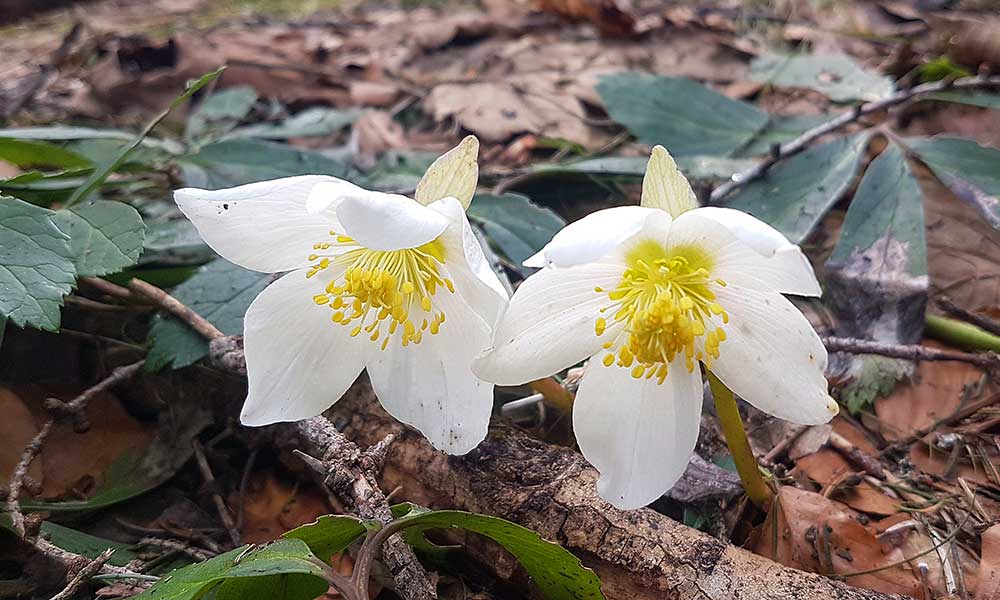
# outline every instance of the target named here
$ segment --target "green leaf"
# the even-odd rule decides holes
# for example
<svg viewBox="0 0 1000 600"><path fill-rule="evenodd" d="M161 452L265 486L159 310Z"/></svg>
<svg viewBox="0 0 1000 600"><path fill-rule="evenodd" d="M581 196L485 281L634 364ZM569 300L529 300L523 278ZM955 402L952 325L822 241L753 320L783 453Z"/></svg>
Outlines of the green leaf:
<svg viewBox="0 0 1000 600"><path fill-rule="evenodd" d="M911 372L906 363L896 359L875 355L861 355L855 357L860 366L849 382L840 389L838 396L841 403L846 406L850 413L856 415L867 406L872 405L877 398L888 396L894 389L898 381L908 376Z"/></svg>
<svg viewBox="0 0 1000 600"><path fill-rule="evenodd" d="M32 127L0 129L0 137L24 140L40 140L61 141L84 140L115 140L128 142L134 140L136 134L124 130L112 129L101 129L82 127L56 126L47 126L45 127ZM161 140L147 137L141 142L143 146L164 150L173 154L177 154L185 150L182 145L172 140Z"/></svg>
<svg viewBox="0 0 1000 600"><path fill-rule="evenodd" d="M67 208L88 197L116 170L125 162L131 152L137 148L151 131L175 108L181 104L206 85L218 77L225 68L222 67L188 84L184 92L173 100L171 104L148 123L131 144L122 150L113 160L99 168L71 195L67 202Z"/></svg>
<svg viewBox="0 0 1000 600"><path fill-rule="evenodd" d="M185 132L185 138L189 140L198 140L210 137L218 137L228 132L238 125L240 121L246 117L253 108L258 98L257 92L253 88L246 86L236 86L221 90L205 98L191 115L188 120Z"/></svg>
<svg viewBox="0 0 1000 600"><path fill-rule="evenodd" d="M884 98L892 94L894 90L894 85L891 79L863 68L846 55L840 54L829 55L764 55L753 60L751 64L750 79L782 87L807 88L821 92L836 102L848 102L857 100L872 101Z"/></svg>
<svg viewBox="0 0 1000 600"><path fill-rule="evenodd" d="M83 183L93 171L92 167L47 174L37 171L30 171L5 180L0 180L0 192L8 194L33 203L47 206L59 202L65 201Z"/></svg>
<svg viewBox="0 0 1000 600"><path fill-rule="evenodd" d="M704 154L729 156L744 145L768 123L768 115L752 105L723 96L692 80L680 77L658 77L629 72L609 76L602 79L596 88L611 118L623 125L644 144L663 144L671 154L678 157Z"/></svg>
<svg viewBox="0 0 1000 600"><path fill-rule="evenodd" d="M519 270L521 262L541 249L565 225L565 221L549 209L541 207L531 202L527 197L517 194L500 195L476 195L468 211L469 218L482 226L486 235Z"/></svg>
<svg viewBox="0 0 1000 600"><path fill-rule="evenodd" d="M594 176L618 176L640 178L644 176L648 157L616 157L615 156L589 159L567 164L541 164L534 167L535 172L541 174L579 173ZM743 158L729 158L701 155L676 157L678 166L685 177L692 181L728 179L731 175L745 170L753 166L757 161Z"/></svg>
<svg viewBox="0 0 1000 600"><path fill-rule="evenodd" d="M433 529L462 529L486 536L495 541L516 557L548 600L604 599L599 580L593 571L582 566L578 558L557 544L543 540L538 534L524 527L497 517L452 510L423 512L402 518L407 522L406 528L408 532L422 532Z"/></svg>
<svg viewBox="0 0 1000 600"><path fill-rule="evenodd" d="M772 115L769 122L761 131L757 132L749 142L736 153L738 157L749 157L769 154L774 144L781 144L793 140L814 127L829 120L829 115L813 115L782 117Z"/></svg>
<svg viewBox="0 0 1000 600"><path fill-rule="evenodd" d="M90 161L76 153L55 145L40 141L20 140L0 137L0 159L15 165L22 169L43 166L67 169L91 167Z"/></svg>
<svg viewBox="0 0 1000 600"><path fill-rule="evenodd" d="M183 178L188 186L210 189L218 189L276 178L309 174L322 174L353 180L357 179L347 166L320 153L296 148L282 144L250 140L226 140L204 146L198 153L184 157L180 162Z"/></svg>
<svg viewBox="0 0 1000 600"><path fill-rule="evenodd" d="M134 208L121 202L99 201L56 212L54 221L70 239L70 247L78 277L105 275L135 264L143 248L144 230L143 220Z"/></svg>
<svg viewBox="0 0 1000 600"><path fill-rule="evenodd" d="M159 265L202 265L212 260L215 256L214 252L206 245L192 223L187 218L161 218L147 222L143 253L139 264L155 263Z"/></svg>
<svg viewBox="0 0 1000 600"><path fill-rule="evenodd" d="M323 572L305 543L294 539L282 539L262 547L245 546L196 564L174 571L137 596L136 600L195 600L201 598L214 589L218 598L266 598L270 600L310 600L323 594L329 587L322 578ZM251 580L245 584L227 584L241 579Z"/></svg>
<svg viewBox="0 0 1000 600"><path fill-rule="evenodd" d="M914 152L955 195L977 208L994 228L1000 229L1000 150L990 147L982 146L973 140L955 137L934 137L930 138L911 138L906 141L907 147Z"/></svg>
<svg viewBox="0 0 1000 600"><path fill-rule="evenodd" d="M322 107L314 107L300 112L279 123L260 123L237 128L225 135L224 139L245 138L275 139L286 139L296 137L304 137L323 136L333 134L350 125L359 117L362 111L355 108L341 110Z"/></svg>
<svg viewBox="0 0 1000 600"><path fill-rule="evenodd" d="M370 529L379 527L351 516L341 515L325 515L319 517L316 521L300 526L285 533L282 537L302 540L316 556L328 562L332 556L343 552L354 542L362 536Z"/></svg>
<svg viewBox="0 0 1000 600"><path fill-rule="evenodd" d="M68 238L55 223L55 212L12 198L0 197L0 317L5 317L18 327L28 326L53 331L58 329L60 322L60 307L66 294L70 293L75 282L75 271Z"/></svg>
<svg viewBox="0 0 1000 600"><path fill-rule="evenodd" d="M987 91L967 90L949 90L920 97L921 100L932 100L964 104L987 108L1000 109L1000 94L992 93Z"/></svg>
<svg viewBox="0 0 1000 600"><path fill-rule="evenodd" d="M251 302L271 281L271 275L246 270L219 258L201 268L195 275L173 290L173 294L176 298L211 322L224 333L230 335L242 333L244 315ZM157 370L169 365L173 368L180 368L193 363L208 355L208 343L186 325L173 318L157 315L153 320L149 333L151 346L146 365L149 370Z"/></svg>
<svg viewBox="0 0 1000 600"><path fill-rule="evenodd" d="M786 235L793 243L800 244L818 224L825 214L850 187L868 142L868 134L860 134L853 136L840 138L812 148L776 164L761 178L745 186L724 202L726 206L747 212L770 224Z"/></svg>
<svg viewBox="0 0 1000 600"><path fill-rule="evenodd" d="M124 566L137 557L136 553L131 550L129 544L114 541L84 533L46 520L41 526L42 532L46 534L50 542L56 546L70 552L90 558L95 558L109 548L116 549L108 563L117 566Z"/></svg>

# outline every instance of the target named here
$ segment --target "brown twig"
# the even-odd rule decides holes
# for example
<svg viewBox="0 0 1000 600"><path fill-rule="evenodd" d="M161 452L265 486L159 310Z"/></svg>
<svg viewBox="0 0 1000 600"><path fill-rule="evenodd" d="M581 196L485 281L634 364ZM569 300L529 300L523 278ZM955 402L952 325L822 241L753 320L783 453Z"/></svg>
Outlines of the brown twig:
<svg viewBox="0 0 1000 600"><path fill-rule="evenodd" d="M55 417L72 419L75 431L82 433L90 429L86 417L86 407L93 397L132 377L141 370L145 363L145 359L134 363L116 368L104 379L80 394L69 402L65 402L53 397L45 399L45 406Z"/></svg>
<svg viewBox="0 0 1000 600"><path fill-rule="evenodd" d="M956 361L965 362L986 368L1000 368L1000 356L993 353L971 353L933 348L920 345L904 345L892 344L854 338L826 337L821 339L829 352L848 352L860 354L873 354L917 361L929 360L936 361Z"/></svg>
<svg viewBox="0 0 1000 600"><path fill-rule="evenodd" d="M6 504L13 527L19 536L25 537L24 517L20 508L19 497L31 464L41 451L42 447L55 421L51 418L42 427L26 447L10 479Z"/></svg>
<svg viewBox="0 0 1000 600"><path fill-rule="evenodd" d="M885 475L884 469L878 459L871 456L865 453L843 436L834 431L830 435L828 443L833 448L839 452L850 462L862 468L865 472L879 479L883 479Z"/></svg>
<svg viewBox="0 0 1000 600"><path fill-rule="evenodd" d="M51 598L51 600L68 600L73 597L82 585L93 576L98 574L114 553L114 549L108 548L75 574L63 590Z"/></svg>
<svg viewBox="0 0 1000 600"><path fill-rule="evenodd" d="M797 425L787 432L781 440L769 451L761 458L761 463L765 465L773 465L796 440L811 427L804 425Z"/></svg>
<svg viewBox="0 0 1000 600"><path fill-rule="evenodd" d="M204 449L199 440L193 439L192 444L197 465L205 481L206 485L211 491L213 501L222 522L230 537L234 548L240 546L240 535L232 516L229 510L217 488L217 482L205 455Z"/></svg>
<svg viewBox="0 0 1000 600"><path fill-rule="evenodd" d="M139 540L138 546L152 548L173 553L177 553L185 555L196 561L204 561L216 555L207 549L197 547L188 543L182 541L152 537L147 537Z"/></svg>
<svg viewBox="0 0 1000 600"><path fill-rule="evenodd" d="M223 333L203 317L163 290L140 279L134 278L128 283L128 289L137 294L150 300L171 314L180 319L209 341L216 338L223 337Z"/></svg>
<svg viewBox="0 0 1000 600"><path fill-rule="evenodd" d="M996 335L1000 335L1000 322L995 320L978 314L958 306L945 295L937 299L937 305L946 312L956 317L966 321Z"/></svg>
<svg viewBox="0 0 1000 600"><path fill-rule="evenodd" d="M736 190L763 176L775 163L803 151L814 141L823 136L858 120L864 116L917 99L923 96L952 89L976 89L1000 86L1000 76L977 75L953 80L945 80L923 84L897 92L883 99L859 105L852 110L840 114L836 117L809 130L793 140L777 146L768 158L748 169L732 176L730 180L712 190L707 204L716 204Z"/></svg>
<svg viewBox="0 0 1000 600"><path fill-rule="evenodd" d="M108 296L121 300L129 302L133 302L137 300L136 296L127 288L97 277L83 277L78 281Z"/></svg>
<svg viewBox="0 0 1000 600"><path fill-rule="evenodd" d="M1000 399L1000 395L994 394L961 407L949 415L935 421L930 425L914 432L905 438L897 441L891 444L881 451L881 455L889 452L907 447L932 432L943 426L948 426L971 416L980 410L996 403Z"/></svg>

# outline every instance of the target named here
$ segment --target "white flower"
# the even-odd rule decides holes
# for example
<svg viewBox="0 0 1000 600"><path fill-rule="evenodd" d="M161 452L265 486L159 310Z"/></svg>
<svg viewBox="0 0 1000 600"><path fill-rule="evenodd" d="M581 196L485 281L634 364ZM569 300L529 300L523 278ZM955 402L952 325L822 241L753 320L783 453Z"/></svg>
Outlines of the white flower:
<svg viewBox="0 0 1000 600"><path fill-rule="evenodd" d="M491 411L493 386L476 378L470 370L471 357L489 345L492 329L507 300L507 293L487 263L464 212L476 190L478 141L471 136L433 164L418 187L414 199L366 190L330 176L305 176L285 178L216 191L177 189L174 200L212 248L231 262L259 272L290 272L265 289L250 306L245 317L245 347L250 390L241 414L242 423L255 426L314 417L337 401L366 367L377 397L390 414L420 430L436 447L458 455L470 451L485 437Z"/></svg>
<svg viewBox="0 0 1000 600"><path fill-rule="evenodd" d="M745 213L725 208L699 208L688 183L663 147L655 147L644 179L642 205L603 209L567 226L537 255L525 261L525 265L545 267L520 285L495 331L493 348L476 359L472 369L483 379L510 386L544 377L592 357L581 382L573 409L574 430L583 455L602 473L597 487L603 497L622 509L647 505L668 490L683 473L698 438L703 391L700 361L741 397L760 409L787 420L805 424L826 423L837 411L823 374L828 354L809 322L781 293L816 296L821 292L811 267L801 251L776 230Z"/></svg>

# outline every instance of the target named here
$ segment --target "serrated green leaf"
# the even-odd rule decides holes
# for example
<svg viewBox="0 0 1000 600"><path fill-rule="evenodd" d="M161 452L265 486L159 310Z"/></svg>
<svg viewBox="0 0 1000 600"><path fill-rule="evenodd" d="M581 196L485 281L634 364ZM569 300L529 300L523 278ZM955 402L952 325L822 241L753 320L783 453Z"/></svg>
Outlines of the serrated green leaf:
<svg viewBox="0 0 1000 600"><path fill-rule="evenodd" d="M204 99L188 119L185 132L185 138L189 140L197 140L221 136L233 129L252 109L259 97L253 88L246 86L235 86L216 92Z"/></svg>
<svg viewBox="0 0 1000 600"><path fill-rule="evenodd" d="M910 369L906 362L898 359L874 355L860 355L856 357L859 364L857 368L857 374L852 377L850 381L839 390L839 399L848 409L851 414L857 414L866 407L874 403L876 399L887 396L893 391L898 381L910 375Z"/></svg>
<svg viewBox="0 0 1000 600"><path fill-rule="evenodd" d="M549 209L534 204L526 197L518 194L490 195L476 195L468 210L469 218L481 225L486 235L519 270L521 262L538 251L565 225L565 221Z"/></svg>
<svg viewBox="0 0 1000 600"><path fill-rule="evenodd" d="M247 270L219 258L199 269L197 273L171 292L176 298L208 320L224 333L230 335L242 333L244 315L251 302L271 282L271 275ZM148 370L157 370L169 365L173 368L180 368L194 363L208 354L208 345L204 338L182 323L171 317L157 315L153 320L149 333L151 348L146 362Z"/></svg>
<svg viewBox="0 0 1000 600"><path fill-rule="evenodd" d="M72 193L66 204L67 208L87 198L114 172L124 163L132 151L139 147L148 134L175 108L184 102L206 85L215 79L221 74L225 67L222 67L189 83L183 93L176 97L169 106L151 120L129 145L125 148L112 160L96 169L84 183Z"/></svg>
<svg viewBox="0 0 1000 600"><path fill-rule="evenodd" d="M955 195L977 208L994 228L1000 229L1000 151L995 148L983 146L970 139L943 136L928 138L911 138L906 141L907 147L914 152Z"/></svg>
<svg viewBox="0 0 1000 600"><path fill-rule="evenodd" d="M751 62L750 79L777 86L813 89L822 93L835 102L847 102L857 100L872 101L884 98L893 93L894 85L891 79L863 68L846 55L840 54L828 55L766 55L758 57Z"/></svg>
<svg viewBox="0 0 1000 600"><path fill-rule="evenodd" d="M90 161L76 153L56 145L40 141L22 140L0 137L0 159L13 164L22 169L42 166L69 169L91 167Z"/></svg>
<svg viewBox="0 0 1000 600"><path fill-rule="evenodd" d="M100 276L119 271L136 263L143 247L144 227L142 219L134 208L121 202L98 201L55 212L55 222L70 239L69 244L78 277Z"/></svg>
<svg viewBox="0 0 1000 600"><path fill-rule="evenodd" d="M596 87L611 118L623 125L642 142L648 144L663 144L672 155L677 157L703 154L728 156L743 146L768 123L768 115L752 105L723 96L692 80L680 77L658 77L629 72L604 77Z"/></svg>
<svg viewBox="0 0 1000 600"><path fill-rule="evenodd" d="M328 587L324 580L322 568L313 562L314 558L307 545L300 540L282 539L262 547L244 546L202 562L174 571L137 596L136 600L196 600L214 589L228 599L256 597L279 600L307 600L321 595ZM224 590L225 582L251 578L247 585L236 584Z"/></svg>
<svg viewBox="0 0 1000 600"><path fill-rule="evenodd" d="M64 296L72 290L76 275L68 238L55 223L53 212L14 198L0 197L0 317L5 317L18 327L28 326L53 331L58 329L60 322L60 310Z"/></svg>
<svg viewBox="0 0 1000 600"><path fill-rule="evenodd" d="M302 111L288 118L280 123L260 123L236 128L222 137L226 139L249 138L271 139L275 140L302 137L322 136L335 133L352 124L361 114L362 110L354 108L341 110L323 107L314 107Z"/></svg>
<svg viewBox="0 0 1000 600"><path fill-rule="evenodd" d="M775 165L761 178L748 184L723 202L726 206L749 213L773 226L786 235L793 243L800 244L816 226L827 212L850 187L869 139L866 133L848 137L843 137L809 149Z"/></svg>
<svg viewBox="0 0 1000 600"><path fill-rule="evenodd" d="M343 552L353 543L374 526L355 517L344 515L324 515L317 518L314 522L306 524L286 532L282 537L303 540L317 557L328 562L332 556Z"/></svg>
<svg viewBox="0 0 1000 600"><path fill-rule="evenodd" d="M260 181L298 175L323 174L357 181L357 177L347 166L320 153L296 148L283 144L251 140L227 140L205 145L198 153L184 157L180 162L181 169L186 185L206 189L220 189Z"/></svg>
<svg viewBox="0 0 1000 600"><path fill-rule="evenodd" d="M501 518L453 510L429 511L405 517L407 533L419 533L433 529L462 529L488 537L498 543L518 559L547 600L581 600L585 599L604 600L600 580L592 570L583 566L578 558L557 544L545 540L531 530Z"/></svg>

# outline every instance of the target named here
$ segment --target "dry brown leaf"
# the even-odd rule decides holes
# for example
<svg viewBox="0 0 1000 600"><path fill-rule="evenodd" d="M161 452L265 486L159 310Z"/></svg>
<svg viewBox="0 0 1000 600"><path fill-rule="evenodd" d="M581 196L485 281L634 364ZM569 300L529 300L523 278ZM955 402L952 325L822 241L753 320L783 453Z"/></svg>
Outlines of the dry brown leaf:
<svg viewBox="0 0 1000 600"><path fill-rule="evenodd" d="M272 471L254 473L244 499L244 520L240 538L246 543L264 543L274 540L288 530L313 521L319 516L329 512L324 498L314 486L303 486L281 479ZM230 506L237 506L239 499L235 493L228 500Z"/></svg>
<svg viewBox="0 0 1000 600"><path fill-rule="evenodd" d="M1000 19L995 16L987 17L981 14L973 15L929 15L928 20L937 39L938 50L948 54L956 63L977 69L982 63L994 69L1000 66Z"/></svg>
<svg viewBox="0 0 1000 600"><path fill-rule="evenodd" d="M388 82L372 81L355 81L350 83L349 88L350 101L353 104L364 106L385 107L390 106L399 96L400 91L398 86Z"/></svg>
<svg viewBox="0 0 1000 600"><path fill-rule="evenodd" d="M626 37L634 33L636 21L635 16L615 0L538 0L538 6L543 11L559 15L572 20L589 22L598 28L602 35L610 37Z"/></svg>
<svg viewBox="0 0 1000 600"><path fill-rule="evenodd" d="M981 554L982 558L979 565L978 580L975 590L975 598L980 599L995 598L1000 597L1000 525L994 525L982 533L982 549Z"/></svg>
<svg viewBox="0 0 1000 600"><path fill-rule="evenodd" d="M0 438L3 442L0 448L0 481L5 489L8 484L9 477L19 462L26 446L38 432L38 426L33 415L19 395L4 387L0 387L0 414L5 415L0 421ZM32 464L28 474L38 482L42 484L42 459L39 458Z"/></svg>
<svg viewBox="0 0 1000 600"><path fill-rule="evenodd" d="M900 548L883 549L875 534L860 523L857 514L841 504L817 494L786 486L780 489L778 497L779 507L768 515L753 550L760 555L774 559L783 564L808 571L831 574L846 574L890 565L906 557ZM849 584L888 593L906 594L915 596L921 593L921 584L909 566L905 564L869 574L846 578Z"/></svg>
<svg viewBox="0 0 1000 600"><path fill-rule="evenodd" d="M355 164L363 169L369 169L374 167L380 154L391 149L403 149L408 146L402 126L393 120L391 116L386 111L371 110L362 114L353 124L350 142Z"/></svg>

